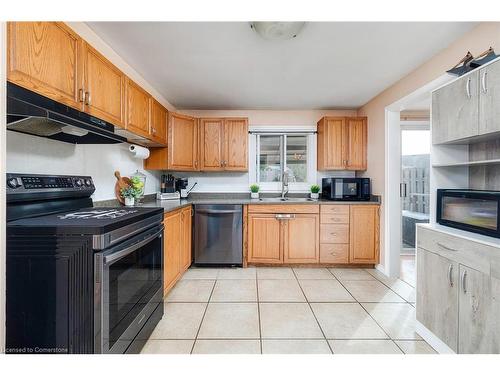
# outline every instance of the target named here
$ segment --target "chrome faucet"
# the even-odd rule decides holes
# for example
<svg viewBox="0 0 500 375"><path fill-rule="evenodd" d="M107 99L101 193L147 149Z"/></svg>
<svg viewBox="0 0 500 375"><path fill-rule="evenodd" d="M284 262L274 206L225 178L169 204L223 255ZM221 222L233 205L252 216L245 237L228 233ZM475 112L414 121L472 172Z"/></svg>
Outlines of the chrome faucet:
<svg viewBox="0 0 500 375"><path fill-rule="evenodd" d="M289 190L288 183L288 172L286 171L284 171L282 175L282 184L281 199L285 199L285 197Z"/></svg>

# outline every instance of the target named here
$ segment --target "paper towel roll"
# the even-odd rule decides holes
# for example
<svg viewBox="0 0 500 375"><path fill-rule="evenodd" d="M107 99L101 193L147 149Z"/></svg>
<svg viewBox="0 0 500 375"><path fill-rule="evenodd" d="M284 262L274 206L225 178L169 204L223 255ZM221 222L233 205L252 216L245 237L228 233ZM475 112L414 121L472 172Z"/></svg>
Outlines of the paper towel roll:
<svg viewBox="0 0 500 375"><path fill-rule="evenodd" d="M132 154L133 154L134 158L143 159L143 160L148 158L150 156L150 152L147 148L139 146L140 145L130 145L129 150Z"/></svg>

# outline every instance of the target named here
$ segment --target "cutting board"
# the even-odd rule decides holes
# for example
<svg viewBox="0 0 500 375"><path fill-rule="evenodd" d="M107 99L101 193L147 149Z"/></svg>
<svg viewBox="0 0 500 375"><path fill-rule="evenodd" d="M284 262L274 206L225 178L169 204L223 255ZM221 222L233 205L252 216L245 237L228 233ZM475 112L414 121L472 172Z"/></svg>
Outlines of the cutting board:
<svg viewBox="0 0 500 375"><path fill-rule="evenodd" d="M121 195L120 191L124 188L131 186L132 183L130 178L128 177L122 177L119 171L115 171L115 173L114 174L117 180L115 184L115 195L117 200L123 205L124 203L124 199Z"/></svg>

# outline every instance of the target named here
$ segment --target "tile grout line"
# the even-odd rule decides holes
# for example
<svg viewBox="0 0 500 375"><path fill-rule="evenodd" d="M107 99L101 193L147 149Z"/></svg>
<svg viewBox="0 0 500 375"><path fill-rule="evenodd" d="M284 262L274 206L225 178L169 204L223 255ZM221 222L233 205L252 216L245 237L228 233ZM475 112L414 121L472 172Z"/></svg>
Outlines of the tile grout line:
<svg viewBox="0 0 500 375"><path fill-rule="evenodd" d="M212 287L209 297L207 301L206 307L203 313L202 318L200 322L200 324L196 333L195 340L194 338L193 344L191 349L190 354L193 354L193 351L196 343L198 339L198 336L206 314L208 307L210 303L211 298L217 282L217 275L216 278Z"/></svg>
<svg viewBox="0 0 500 375"><path fill-rule="evenodd" d="M293 272L297 280L297 282L303 294L307 304L319 328L332 355L333 354L334 354L333 350L324 332L322 327L318 320L306 295L295 272L295 271L292 267L292 272Z"/></svg>
<svg viewBox="0 0 500 375"><path fill-rule="evenodd" d="M261 321L260 308L260 304L259 293L258 282L257 269L256 272L256 276L255 280L256 286L257 302L258 314L259 334L260 352L260 354L263 354L262 335Z"/></svg>
<svg viewBox="0 0 500 375"><path fill-rule="evenodd" d="M389 339L389 340L393 340L392 339L390 336L377 321L366 309L362 304L362 303L355 298L349 290L342 282L340 279L338 279L339 283L345 288L352 297L359 305L368 315L386 335Z"/></svg>

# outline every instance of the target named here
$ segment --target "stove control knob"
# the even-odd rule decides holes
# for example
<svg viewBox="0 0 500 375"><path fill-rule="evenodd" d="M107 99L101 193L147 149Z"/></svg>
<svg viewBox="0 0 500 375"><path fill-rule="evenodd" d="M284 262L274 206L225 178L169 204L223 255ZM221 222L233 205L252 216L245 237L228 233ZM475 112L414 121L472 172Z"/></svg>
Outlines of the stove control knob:
<svg viewBox="0 0 500 375"><path fill-rule="evenodd" d="M7 185L11 188L15 189L21 186L18 182L17 178L13 178L15 177L7 179Z"/></svg>
<svg viewBox="0 0 500 375"><path fill-rule="evenodd" d="M91 179L85 179L85 184L87 187L91 187L92 183Z"/></svg>
<svg viewBox="0 0 500 375"><path fill-rule="evenodd" d="M75 185L78 187L82 187L83 183L81 179L77 179L76 181L75 179Z"/></svg>

